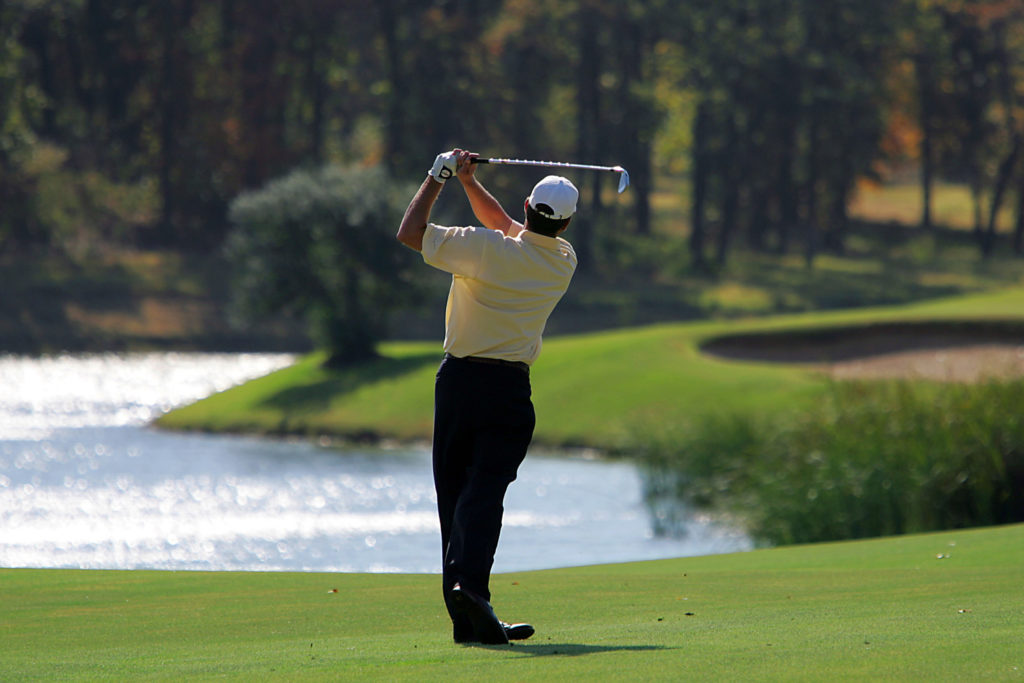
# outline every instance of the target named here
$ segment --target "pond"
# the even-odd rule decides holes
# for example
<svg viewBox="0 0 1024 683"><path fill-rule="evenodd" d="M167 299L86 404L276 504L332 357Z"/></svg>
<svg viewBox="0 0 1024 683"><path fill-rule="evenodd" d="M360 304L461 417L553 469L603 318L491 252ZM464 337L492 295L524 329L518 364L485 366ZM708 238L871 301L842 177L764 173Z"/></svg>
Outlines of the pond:
<svg viewBox="0 0 1024 683"><path fill-rule="evenodd" d="M161 432L147 425L162 412L288 364L293 358L283 354L152 353L120 356L111 354L36 358L0 356L0 567L142 568L197 570L283 570L361 572L439 572L440 546L427 447L338 448L325 443ZM506 515L494 571L513 571L739 551L753 546L745 534L694 514L672 538L655 537L638 470L629 463L533 450L506 498Z"/></svg>

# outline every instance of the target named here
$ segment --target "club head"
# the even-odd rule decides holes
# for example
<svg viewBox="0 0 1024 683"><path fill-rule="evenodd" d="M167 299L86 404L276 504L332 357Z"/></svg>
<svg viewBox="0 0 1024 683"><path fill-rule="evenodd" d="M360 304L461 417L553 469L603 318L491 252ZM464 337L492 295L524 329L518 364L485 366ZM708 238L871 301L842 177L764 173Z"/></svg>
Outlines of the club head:
<svg viewBox="0 0 1024 683"><path fill-rule="evenodd" d="M620 173L620 179L618 187L618 193L622 194L629 185L630 181L628 172L623 168L619 166L612 169Z"/></svg>

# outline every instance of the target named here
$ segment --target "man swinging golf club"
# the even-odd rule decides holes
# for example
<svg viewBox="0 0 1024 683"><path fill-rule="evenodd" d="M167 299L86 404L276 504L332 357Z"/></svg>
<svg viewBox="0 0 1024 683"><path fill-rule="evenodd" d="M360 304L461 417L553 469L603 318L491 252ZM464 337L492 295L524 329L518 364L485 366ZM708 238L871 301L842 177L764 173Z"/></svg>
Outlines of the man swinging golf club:
<svg viewBox="0 0 1024 683"><path fill-rule="evenodd" d="M535 631L529 624L510 625L498 620L490 604L489 580L502 522L504 496L526 454L535 424L529 369L540 353L542 332L550 314L567 289L578 262L571 244L561 237L576 210L578 190L564 177L549 176L539 181L525 203L525 223L515 222L475 177L477 155L458 149L439 155L428 175L408 206L396 239L421 253L426 263L453 275L446 310L445 356L436 375L433 442L433 468L442 538L444 599L452 621L454 641L499 644L530 637ZM446 180L454 176L461 182L474 213L483 227L444 227L429 223L430 212Z"/></svg>

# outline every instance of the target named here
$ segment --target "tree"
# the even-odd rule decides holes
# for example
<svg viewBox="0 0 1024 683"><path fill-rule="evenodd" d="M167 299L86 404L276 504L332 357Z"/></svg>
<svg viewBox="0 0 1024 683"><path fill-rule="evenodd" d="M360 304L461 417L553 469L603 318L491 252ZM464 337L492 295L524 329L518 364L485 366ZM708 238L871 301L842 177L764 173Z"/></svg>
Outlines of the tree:
<svg viewBox="0 0 1024 683"><path fill-rule="evenodd" d="M745 235L750 247L766 249L770 232L775 232L777 248L785 250L794 227L802 230L805 258L811 265L820 246L842 252L847 215L846 208L857 178L870 171L882 138L883 74L892 61L887 49L896 28L889 0L833 0L825 4L816 0L696 0L681 7L678 38L688 57L689 69L681 86L692 89L698 101L691 155L694 263L701 264L705 241L715 237L715 261L723 264L738 235Z"/></svg>
<svg viewBox="0 0 1024 683"><path fill-rule="evenodd" d="M230 204L230 218L234 227L227 239L227 254L234 270L233 285L235 316L241 322L250 324L277 312L306 317L314 340L328 350L330 366L351 364L376 356L375 346L385 333L389 313L399 305L412 301L419 288L411 284L411 271L416 261L414 253L395 243L393 235L412 188L396 188L384 168L327 166L311 171L300 170L266 184L262 189L242 194Z"/></svg>
<svg viewBox="0 0 1024 683"><path fill-rule="evenodd" d="M1003 122L1001 131L997 132L997 136L1001 136L997 148L1007 150L999 161L993 184L987 226L980 238L980 246L984 257L990 257L995 245L998 216L1011 182L1018 173L1019 161L1024 143L1024 133L1019 124L1018 86L1015 77L1016 58L1007 35L1011 32L1019 33L1024 13L1017 4L1008 4L994 8L988 8L988 14L982 16L981 20L987 27L994 44L995 78L998 104L996 109L1001 108Z"/></svg>
<svg viewBox="0 0 1024 683"><path fill-rule="evenodd" d="M943 74L941 78L935 77L929 104L940 112L938 119L933 115L930 133L944 142L937 157L941 162L941 169L947 177L966 178L972 193L975 237L983 257L990 256L995 248L999 212L1012 187L1020 187L1021 162L1024 143L1020 73L1024 48L1021 38L1024 11L1017 2L992 2L988 0L931 0L923 3L923 17L939 17L944 41L933 41L930 68Z"/></svg>
<svg viewBox="0 0 1024 683"><path fill-rule="evenodd" d="M22 46L13 39L21 28L18 13L13 8L0 5L0 252L29 243L45 241L45 235L40 235L34 227L34 214L31 200L32 180L24 170L22 160L35 141L26 119L26 108L30 108L31 98L26 96Z"/></svg>
<svg viewBox="0 0 1024 683"><path fill-rule="evenodd" d="M920 129L919 158L920 156L922 204L921 227L927 231L933 228L933 199L935 178L938 170L938 161L943 148L942 131L949 128L946 124L950 117L949 96L944 96L943 89L951 90L950 64L947 56L950 52L948 32L944 30L942 15L937 6L942 0L906 0L912 30L907 33L908 51L913 63L916 95L917 124Z"/></svg>

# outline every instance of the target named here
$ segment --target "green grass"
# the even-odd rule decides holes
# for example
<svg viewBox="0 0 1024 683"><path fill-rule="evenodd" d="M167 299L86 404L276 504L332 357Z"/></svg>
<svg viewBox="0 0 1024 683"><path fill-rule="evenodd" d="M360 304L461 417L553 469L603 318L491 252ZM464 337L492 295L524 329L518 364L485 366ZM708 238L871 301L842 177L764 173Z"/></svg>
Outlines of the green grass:
<svg viewBox="0 0 1024 683"><path fill-rule="evenodd" d="M533 372L534 402L539 416L535 442L547 445L588 445L608 449L620 445L637 423L673 423L699 416L745 412L764 414L810 406L828 389L825 376L801 366L724 360L700 353L699 343L719 335L865 325L885 321L1020 319L1024 310L1024 289L1019 288L905 306L776 316L732 321L667 324L615 331L549 338ZM384 346L385 359L347 371L328 371L321 367L322 356L314 354L287 369L167 414L158 423L171 429L390 437L407 440L430 438L433 378L440 355L439 343L392 343Z"/></svg>
<svg viewBox="0 0 1024 683"><path fill-rule="evenodd" d="M492 578L493 601L500 615L533 622L538 635L511 647L458 646L452 643L436 576L297 573L230 573L53 570L0 570L0 678L7 680L103 679L352 680L564 680L586 676L595 680L1020 680L1024 675L1024 591L1024 525L834 544L799 546L738 554L497 575Z"/></svg>

